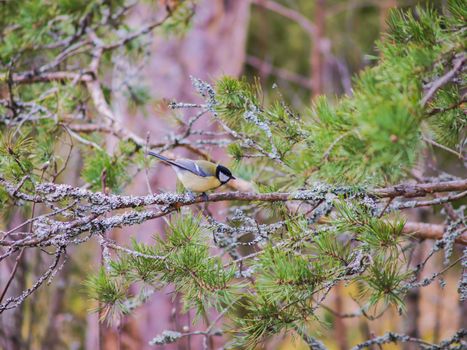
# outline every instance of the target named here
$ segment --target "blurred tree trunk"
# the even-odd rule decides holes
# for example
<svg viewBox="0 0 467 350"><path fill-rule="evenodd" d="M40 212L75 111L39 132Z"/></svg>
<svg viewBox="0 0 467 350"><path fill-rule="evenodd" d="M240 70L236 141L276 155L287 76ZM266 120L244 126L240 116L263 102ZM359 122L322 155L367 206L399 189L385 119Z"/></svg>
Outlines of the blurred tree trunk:
<svg viewBox="0 0 467 350"><path fill-rule="evenodd" d="M310 64L311 66L311 83L312 101L319 95L326 95L331 96L343 94L351 95L351 80L349 71L345 61L338 57L334 56L332 49L332 43L330 39L326 37L326 4L325 0L319 0L315 2L314 15L314 26L315 30L312 36L312 44Z"/></svg>
<svg viewBox="0 0 467 350"><path fill-rule="evenodd" d="M340 350L348 350L347 337L347 330L346 326L342 317L336 316L335 319L335 338L337 343ZM340 315L344 313L343 302L342 293L343 295L342 284L338 283L336 286L334 291L335 295L335 305L336 313Z"/></svg>
<svg viewBox="0 0 467 350"><path fill-rule="evenodd" d="M443 289L442 287L439 283L436 287L436 294L435 299L436 297L435 308L435 317L433 331L433 343L439 343L440 341L441 323L442 312L443 302Z"/></svg>
<svg viewBox="0 0 467 350"><path fill-rule="evenodd" d="M330 41L325 38L325 18L326 14L325 7L325 0L315 0L314 14L315 34L313 38L313 42L311 54L311 68L312 76L311 80L312 98L314 100L317 96L325 93L325 79L331 85L332 75L331 65L326 58L330 56ZM335 323L334 332L336 341L340 350L346 350L348 347L346 336L347 332L345 323L341 317L336 316L334 322ZM338 314L343 314L342 286L337 284L334 292L335 298L335 307ZM329 54L325 55L326 51Z"/></svg>
<svg viewBox="0 0 467 350"><path fill-rule="evenodd" d="M324 82L326 76L329 85L331 82L330 76L331 71L330 66L326 61L326 57L325 52L330 51L330 44L329 40L325 38L326 20L325 0L315 0L314 14L315 34L313 38L313 43L311 51L311 92L312 100L318 96L325 93ZM335 338L340 350L345 350L348 348L347 341L347 329L343 319L337 315L334 320L334 330ZM336 311L339 314L343 313L342 296L342 286L338 283L334 292L334 299Z"/></svg>
<svg viewBox="0 0 467 350"><path fill-rule="evenodd" d="M407 335L416 338L420 338L419 323L420 308L419 304L420 300L420 288L414 288L409 291L405 300L406 302L406 307L407 311L404 315L403 322L403 328L402 332ZM423 241L414 247L412 262L411 265L414 267L422 263L423 259L424 247L424 243ZM414 350L419 349L419 345L414 343L402 343L402 350ZM426 217L422 218L422 220L427 218ZM419 215L422 216L427 216L425 215Z"/></svg>
<svg viewBox="0 0 467 350"><path fill-rule="evenodd" d="M467 301L459 301L460 315L459 328L466 329L467 329Z"/></svg>
<svg viewBox="0 0 467 350"><path fill-rule="evenodd" d="M167 39L160 35L155 37L151 47L149 61L144 67L143 71L138 73L140 82L149 87L153 100L164 100L193 101L199 99L190 81L190 75L210 82L223 75L238 76L242 71L246 55L245 47L249 18L249 0L203 0L197 5L192 27L185 36ZM182 331L184 327L192 328L189 315L180 315L178 301L174 296L170 288L155 293L147 304L139 309L136 314L123 325L121 337L121 349L149 349L148 341L166 329ZM129 109L124 92L116 92L112 100L115 113L127 127L142 137L148 136L152 142L166 136L170 129L165 119L159 117L166 110L158 111L159 119L151 110L148 117ZM127 190L131 194L146 194L149 190L147 183L154 190L160 188L175 189L175 178L168 168L157 172L163 168L157 167L149 172L149 182L145 178L144 172L135 178L132 184ZM133 229L114 230L109 236L113 239L125 242L131 234L143 242L154 242L151 238L155 233L160 234L164 229L163 222L155 221L142 224L136 233ZM190 346L188 336L187 341L172 345L166 345L161 349L201 349L201 337L192 337ZM129 71L115 70L112 80L121 81L131 76L132 62L125 62ZM116 329L105 337L103 349L115 350ZM141 5L131 20L137 24L148 15L147 7ZM197 125L206 129L212 128L211 122L200 120ZM213 155L218 159L224 155L221 151Z"/></svg>
<svg viewBox="0 0 467 350"><path fill-rule="evenodd" d="M380 5L380 33L387 32L387 20L390 10L397 7L397 0L385 0L387 1L382 1Z"/></svg>
<svg viewBox="0 0 467 350"><path fill-rule="evenodd" d="M23 315L24 304L12 309L4 311L0 316L0 349L5 350L17 350L23 348L22 330L24 318ZM26 287L26 253L18 261L18 267L5 296L3 302L9 297L20 295ZM14 267L17 258L21 253L19 251L6 259L6 263L0 266L0 293L3 291ZM25 216L17 209L12 215L10 222L6 225L8 230L18 226L26 220Z"/></svg>
<svg viewBox="0 0 467 350"><path fill-rule="evenodd" d="M312 99L316 98L319 95L324 93L323 84L324 62L323 52L322 48L325 31L325 0L315 0L314 16L315 32L311 55L311 70L312 76L311 80L312 92Z"/></svg>
<svg viewBox="0 0 467 350"><path fill-rule="evenodd" d="M49 291L54 295L50 300L49 313L49 317L43 321L47 322L45 334L42 340L41 348L50 350L63 349L64 347L60 336L62 329L61 325L66 303L65 296L66 289L71 275L71 264L65 264L57 277L55 281L55 289Z"/></svg>
<svg viewBox="0 0 467 350"><path fill-rule="evenodd" d="M45 332L40 340L40 349L45 349L49 350L62 349L66 348L66 330L67 325L64 321L68 314L69 300L67 300L67 290L69 290L72 282L73 270L73 266L74 262L68 261L57 274L53 282L45 289L45 293L52 295L47 300L47 312L41 311L41 306L38 306L37 314L37 318L44 324L43 328ZM71 155L68 161L69 166L62 176L67 179L67 183L78 186L80 182L80 174L75 170L81 168L82 159L80 154L76 153ZM79 252L80 248L71 248L66 251L70 257ZM97 329L97 321L92 327Z"/></svg>

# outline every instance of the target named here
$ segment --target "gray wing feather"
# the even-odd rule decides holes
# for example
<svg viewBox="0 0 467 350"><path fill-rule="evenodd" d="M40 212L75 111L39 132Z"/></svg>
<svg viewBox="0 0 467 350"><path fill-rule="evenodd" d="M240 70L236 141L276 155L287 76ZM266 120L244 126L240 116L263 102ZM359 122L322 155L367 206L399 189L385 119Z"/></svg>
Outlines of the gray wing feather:
<svg viewBox="0 0 467 350"><path fill-rule="evenodd" d="M178 166L178 167L191 172L195 174L196 175L204 177L213 176L211 175L210 175L193 161L188 159L181 159L173 161L173 165Z"/></svg>
<svg viewBox="0 0 467 350"><path fill-rule="evenodd" d="M204 177L211 176L205 170L192 160L186 159L173 160L152 151L148 151L148 155L149 154L171 165L180 169L188 171L193 173L196 175Z"/></svg>

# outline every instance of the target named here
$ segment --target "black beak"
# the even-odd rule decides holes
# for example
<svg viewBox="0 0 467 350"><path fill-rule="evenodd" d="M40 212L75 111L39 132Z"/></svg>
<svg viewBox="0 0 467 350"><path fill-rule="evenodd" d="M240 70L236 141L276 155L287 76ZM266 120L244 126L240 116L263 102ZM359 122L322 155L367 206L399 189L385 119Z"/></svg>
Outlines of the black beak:
<svg viewBox="0 0 467 350"><path fill-rule="evenodd" d="M233 176L232 176L229 178L234 180L237 179Z"/></svg>

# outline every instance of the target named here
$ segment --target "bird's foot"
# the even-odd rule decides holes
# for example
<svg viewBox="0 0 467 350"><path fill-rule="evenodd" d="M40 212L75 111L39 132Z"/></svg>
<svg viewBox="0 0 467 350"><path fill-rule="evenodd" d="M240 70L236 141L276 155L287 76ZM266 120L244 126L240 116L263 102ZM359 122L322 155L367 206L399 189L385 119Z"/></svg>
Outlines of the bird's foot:
<svg viewBox="0 0 467 350"><path fill-rule="evenodd" d="M205 202L207 202L209 198L206 192L203 192L201 195L201 196Z"/></svg>

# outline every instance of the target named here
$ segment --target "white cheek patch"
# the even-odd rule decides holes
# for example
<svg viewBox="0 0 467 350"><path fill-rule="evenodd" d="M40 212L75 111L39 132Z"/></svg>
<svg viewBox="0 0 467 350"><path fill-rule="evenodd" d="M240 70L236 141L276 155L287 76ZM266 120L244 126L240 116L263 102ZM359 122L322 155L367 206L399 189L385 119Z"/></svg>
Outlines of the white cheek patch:
<svg viewBox="0 0 467 350"><path fill-rule="evenodd" d="M230 177L221 172L219 174L219 178L220 182L225 183L223 182L227 182L230 178Z"/></svg>

